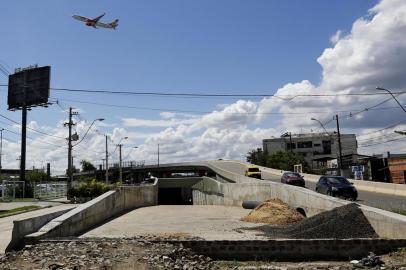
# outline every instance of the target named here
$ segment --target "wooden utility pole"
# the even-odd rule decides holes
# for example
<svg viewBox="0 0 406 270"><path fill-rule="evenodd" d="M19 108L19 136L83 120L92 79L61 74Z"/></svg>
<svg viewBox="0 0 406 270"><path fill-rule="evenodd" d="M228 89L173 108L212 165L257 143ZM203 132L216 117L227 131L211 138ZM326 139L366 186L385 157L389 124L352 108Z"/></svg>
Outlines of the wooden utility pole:
<svg viewBox="0 0 406 270"><path fill-rule="evenodd" d="M67 185L67 187L68 191L71 187L73 179L72 164L72 126L74 126L75 125L72 120L72 116L78 114L77 112L73 112L73 108L71 106L69 109L69 119L68 123L65 123L64 126L68 126L68 160Z"/></svg>

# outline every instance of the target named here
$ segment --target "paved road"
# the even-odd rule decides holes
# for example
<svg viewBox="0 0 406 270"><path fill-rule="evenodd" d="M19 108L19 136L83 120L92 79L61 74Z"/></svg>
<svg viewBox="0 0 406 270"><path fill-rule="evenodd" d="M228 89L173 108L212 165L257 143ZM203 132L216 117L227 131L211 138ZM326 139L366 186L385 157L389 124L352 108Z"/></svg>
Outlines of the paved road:
<svg viewBox="0 0 406 270"><path fill-rule="evenodd" d="M0 254L4 253L7 246L11 240L13 225L13 221L16 220L29 218L42 215L59 211L65 209L71 208L76 206L77 205L67 204L64 204L56 206L42 209L11 216L2 218L0 218Z"/></svg>
<svg viewBox="0 0 406 270"><path fill-rule="evenodd" d="M359 194L357 202L362 204L379 208L387 210L400 209L406 209L406 197L402 196L396 196L379 193L363 191L358 191ZM246 166L242 163L235 162L231 161L217 161L213 164L223 169L231 172L244 175ZM272 181L276 182L280 182L280 176L266 172L262 172L262 176L264 180ZM315 190L316 183L308 181L306 181L306 188L313 190Z"/></svg>

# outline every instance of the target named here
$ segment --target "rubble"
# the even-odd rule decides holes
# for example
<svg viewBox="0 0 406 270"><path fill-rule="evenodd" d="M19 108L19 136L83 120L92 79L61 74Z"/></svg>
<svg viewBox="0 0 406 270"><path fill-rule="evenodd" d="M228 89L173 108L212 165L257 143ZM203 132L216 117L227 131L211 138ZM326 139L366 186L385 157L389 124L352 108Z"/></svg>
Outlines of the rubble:
<svg viewBox="0 0 406 270"><path fill-rule="evenodd" d="M143 237L118 239L81 239L45 241L33 246L27 246L21 251L8 253L0 257L0 269L16 270L21 269L78 270L83 269L167 269L200 270L217 269L209 257L193 253L190 249L185 249L180 245L164 243L173 239L169 237L163 240L153 236Z"/></svg>

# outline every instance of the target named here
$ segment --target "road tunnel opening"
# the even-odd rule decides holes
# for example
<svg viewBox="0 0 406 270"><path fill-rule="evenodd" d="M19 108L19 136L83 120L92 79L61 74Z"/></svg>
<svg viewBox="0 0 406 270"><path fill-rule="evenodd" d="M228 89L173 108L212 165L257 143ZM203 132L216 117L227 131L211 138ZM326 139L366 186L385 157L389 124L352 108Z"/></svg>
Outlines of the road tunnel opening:
<svg viewBox="0 0 406 270"><path fill-rule="evenodd" d="M158 204L161 205L193 205L192 190L191 188L159 188L158 191Z"/></svg>

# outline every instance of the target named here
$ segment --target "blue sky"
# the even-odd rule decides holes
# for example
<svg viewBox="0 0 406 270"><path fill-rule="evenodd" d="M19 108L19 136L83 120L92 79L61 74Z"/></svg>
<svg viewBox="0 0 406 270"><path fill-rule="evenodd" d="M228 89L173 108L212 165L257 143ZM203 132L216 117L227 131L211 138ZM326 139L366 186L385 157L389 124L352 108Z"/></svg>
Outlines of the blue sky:
<svg viewBox="0 0 406 270"><path fill-rule="evenodd" d="M194 93L209 93L272 94L287 84L307 80L317 86L322 80L322 67L317 61L325 49L334 46L329 39L340 29L345 35L350 34L354 21L363 17L369 19L368 10L377 4L377 0L350 1L328 0L241 1L237 0L179 1L66 1L35 1L3 0L0 7L0 35L3 39L0 45L0 62L12 71L16 67L26 66L34 63L52 66L52 87L106 90L151 91ZM66 100L88 101L122 105L168 109L209 111L218 110L239 100L227 98L200 98L196 99L151 97L147 96L128 97L71 93L51 91L53 100L58 99L65 108L72 106L81 110L81 116L89 121L101 117L106 118L106 123L116 126L98 127L104 133L112 133L114 128L120 128L123 118L154 120L163 119L157 111L105 107L82 104ZM37 122L39 126L56 127L66 116L57 105L47 109L33 109L29 114L29 119ZM106 11L103 22L109 22L116 18L120 20L117 30L94 29L72 19L73 14L95 17ZM0 113L17 120L21 117L19 112L7 112L6 91L2 86ZM258 122L254 121L247 124L247 128L265 128L281 120L276 117L268 117ZM126 128L128 132L161 132L166 128L146 125ZM134 138L132 144L138 145L143 143L144 139ZM7 78L0 76L0 84L7 84ZM15 134L5 134L11 138L19 139ZM252 98L255 103L261 100Z"/></svg>

